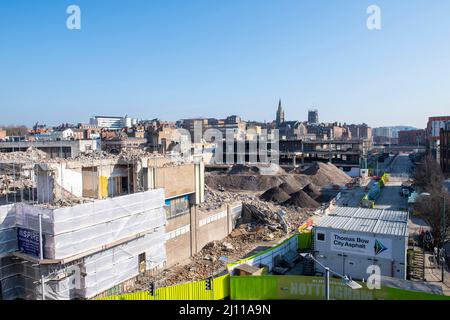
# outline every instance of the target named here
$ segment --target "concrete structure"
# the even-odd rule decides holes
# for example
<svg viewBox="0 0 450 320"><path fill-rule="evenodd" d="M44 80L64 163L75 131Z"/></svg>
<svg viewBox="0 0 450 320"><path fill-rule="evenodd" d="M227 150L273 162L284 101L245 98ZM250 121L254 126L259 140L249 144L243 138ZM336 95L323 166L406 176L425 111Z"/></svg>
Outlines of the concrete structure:
<svg viewBox="0 0 450 320"><path fill-rule="evenodd" d="M94 151L99 149L99 144L97 140L64 140L60 141L28 141L6 142L0 142L0 152L26 151L28 148L33 147L40 150L45 152L52 158L61 157L65 158L72 157L76 157L82 153Z"/></svg>
<svg viewBox="0 0 450 320"><path fill-rule="evenodd" d="M351 176L360 176L360 169L367 169L366 161L368 153L371 148L371 141L367 140L285 140L281 140L279 144L279 148L280 164L306 164L318 161L321 162L330 162L344 171Z"/></svg>
<svg viewBox="0 0 450 320"><path fill-rule="evenodd" d="M147 145L147 138L137 138L125 136L120 137L116 137L111 139L105 139L101 141L102 149L103 150L114 154L118 154L124 150L129 149L144 149Z"/></svg>
<svg viewBox="0 0 450 320"><path fill-rule="evenodd" d="M36 185L36 201L25 201L0 207L0 293L4 299L41 299L41 279L44 279L45 299L93 298L106 294L106 290L124 291L136 282L149 277L157 269L169 267L186 259L197 253L210 241L223 239L233 230L242 214L241 202L231 203L212 211L201 211L198 206L204 201L204 166L202 162L174 162L168 157L146 153L126 153L119 156L99 157L85 156L78 159L44 161L33 166ZM39 215L43 217L44 258L35 252L39 247ZM20 232L31 239L25 248Z"/></svg>
<svg viewBox="0 0 450 320"><path fill-rule="evenodd" d="M317 221L314 227L314 250L316 259L340 274L347 275L357 280L367 279L368 275L367 267L374 265L380 268L381 275L406 280L407 262L408 230L408 213L404 211L395 211L375 209L344 207L337 207L328 215ZM317 268L317 272L323 272L322 268Z"/></svg>

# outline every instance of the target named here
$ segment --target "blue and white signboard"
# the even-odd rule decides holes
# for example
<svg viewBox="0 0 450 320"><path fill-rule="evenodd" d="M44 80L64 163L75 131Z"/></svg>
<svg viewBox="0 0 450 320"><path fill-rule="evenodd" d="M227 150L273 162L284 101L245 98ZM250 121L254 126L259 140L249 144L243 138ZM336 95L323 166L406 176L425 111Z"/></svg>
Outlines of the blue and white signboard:
<svg viewBox="0 0 450 320"><path fill-rule="evenodd" d="M23 252L23 253L27 254L40 258L40 237L39 232L22 228L18 228L18 243L19 251Z"/></svg>

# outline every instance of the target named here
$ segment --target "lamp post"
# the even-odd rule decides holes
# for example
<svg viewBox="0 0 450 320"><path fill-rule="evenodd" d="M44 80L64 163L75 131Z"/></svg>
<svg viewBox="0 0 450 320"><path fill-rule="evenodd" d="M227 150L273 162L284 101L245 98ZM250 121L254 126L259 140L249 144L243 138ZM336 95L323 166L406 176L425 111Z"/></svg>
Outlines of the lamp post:
<svg viewBox="0 0 450 320"><path fill-rule="evenodd" d="M363 288L362 287L362 286L356 282L352 280L346 275L342 275L334 271L328 267L324 265L316 259L314 257L311 253L300 253L300 257L301 256L306 259L311 259L323 268L325 269L325 279L324 296L325 300L330 300L330 283L329 281L330 277L330 273L336 275L342 279L343 283L349 287L354 290Z"/></svg>

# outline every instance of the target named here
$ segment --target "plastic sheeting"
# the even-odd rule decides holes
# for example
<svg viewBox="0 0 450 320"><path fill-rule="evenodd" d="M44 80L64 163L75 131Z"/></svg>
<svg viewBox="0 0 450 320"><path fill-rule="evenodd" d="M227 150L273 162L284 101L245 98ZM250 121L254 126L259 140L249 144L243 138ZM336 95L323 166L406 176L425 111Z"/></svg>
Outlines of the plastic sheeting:
<svg viewBox="0 0 450 320"><path fill-rule="evenodd" d="M41 271L46 276L45 285L45 298L59 300L80 297L90 298L138 275L139 271L139 255L145 253L147 270L164 265L166 259L165 242L165 231L166 217L164 207L164 194L162 189L158 189L104 200L97 200L93 202L59 209L49 209L22 203L0 207L0 250L0 254L17 250L17 227L39 231L39 215L42 214L42 224L45 241L45 259L61 259L80 254L81 259L77 260L75 265L59 265L59 271L55 271L49 276L47 267L34 265L15 257L7 256L0 259L0 277L3 299L41 299ZM89 250L103 247L128 238L132 239L87 256Z"/></svg>
<svg viewBox="0 0 450 320"><path fill-rule="evenodd" d="M16 208L14 204L0 206L0 257L10 252L13 252L17 250L17 232L15 228L16 222Z"/></svg>
<svg viewBox="0 0 450 320"><path fill-rule="evenodd" d="M128 242L124 244L91 256L85 259L85 271L87 275L84 280L85 282L85 293L86 297L92 297L102 292L107 290L115 285L139 275L139 267L138 255L145 252L146 260L146 269L149 270L157 266L162 266L166 259L165 244L165 232L164 228L160 228L154 232L149 234L141 238Z"/></svg>
<svg viewBox="0 0 450 320"><path fill-rule="evenodd" d="M76 255L111 243L115 241L153 230L166 224L165 212L163 208L164 198L163 190L159 189L103 200L97 200L91 203L53 210L45 209L20 203L17 210L17 224L21 227L37 231L39 230L38 221L38 215L43 214L43 229L45 240L45 259L61 259Z"/></svg>

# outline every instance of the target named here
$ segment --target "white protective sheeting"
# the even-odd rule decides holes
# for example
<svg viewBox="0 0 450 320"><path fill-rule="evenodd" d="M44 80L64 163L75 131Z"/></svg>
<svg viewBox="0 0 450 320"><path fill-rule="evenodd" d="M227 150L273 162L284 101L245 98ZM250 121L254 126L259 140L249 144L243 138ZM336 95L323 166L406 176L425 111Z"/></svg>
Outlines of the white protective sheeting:
<svg viewBox="0 0 450 320"><path fill-rule="evenodd" d="M14 204L10 204L8 205L0 206L0 257L8 253L13 252L17 250L17 232L15 228L16 222L16 208Z"/></svg>
<svg viewBox="0 0 450 320"><path fill-rule="evenodd" d="M93 202L65 208L50 210L24 204L20 204L17 209L17 225L24 228L39 231L38 218L39 213L43 215L43 229L45 240L45 259L62 259L87 252L126 238L149 232L166 224L166 218L164 208L164 194L162 189L158 189L104 200L97 200Z"/></svg>
<svg viewBox="0 0 450 320"><path fill-rule="evenodd" d="M45 286L45 298L61 300L83 297L88 298L95 296L139 274L139 255L145 253L147 270L163 266L166 260L165 241L165 226L167 222L164 207L164 195L163 188L104 200L97 200L93 202L59 209L49 209L22 203L0 207L0 257L2 253L17 251L17 227L39 231L39 215L42 215L42 225L45 241L45 259L64 259L78 255L76 268L83 271L76 273L70 264L59 265L60 271L53 273L50 280L46 267L36 265L11 256L0 258L0 277L3 299L41 299L40 275L42 271L46 275Z"/></svg>
<svg viewBox="0 0 450 320"><path fill-rule="evenodd" d="M165 233L164 228L158 228L155 232L147 234L143 237L91 256L85 259L85 271L87 275L84 280L85 282L85 293L86 297L92 297L112 287L136 276L139 274L139 266L138 255L145 252L146 260L146 269L149 270L157 266L162 266L166 260L165 243Z"/></svg>

